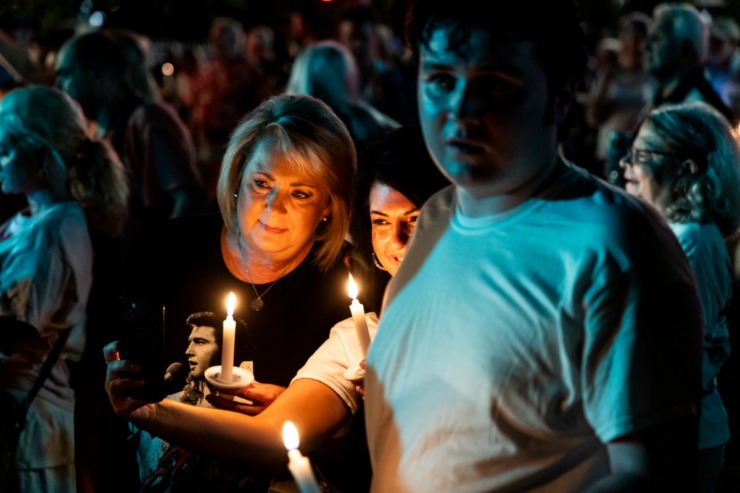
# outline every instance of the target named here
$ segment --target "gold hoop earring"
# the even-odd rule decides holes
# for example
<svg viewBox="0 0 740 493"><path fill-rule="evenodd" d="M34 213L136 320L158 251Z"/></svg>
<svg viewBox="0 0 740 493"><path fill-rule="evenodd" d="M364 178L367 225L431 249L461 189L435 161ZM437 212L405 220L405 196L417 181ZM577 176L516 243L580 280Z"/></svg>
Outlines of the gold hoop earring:
<svg viewBox="0 0 740 493"><path fill-rule="evenodd" d="M372 252L371 255L374 264L376 268L383 271L387 271L387 270L379 261L377 257L375 252Z"/></svg>

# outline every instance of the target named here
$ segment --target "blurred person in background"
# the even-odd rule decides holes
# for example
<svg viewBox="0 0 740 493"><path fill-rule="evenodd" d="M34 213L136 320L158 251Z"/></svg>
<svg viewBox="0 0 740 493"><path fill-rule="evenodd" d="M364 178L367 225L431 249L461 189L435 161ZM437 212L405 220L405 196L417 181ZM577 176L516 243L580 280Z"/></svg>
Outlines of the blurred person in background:
<svg viewBox="0 0 740 493"><path fill-rule="evenodd" d="M11 10L0 15L0 100L11 90L34 82L43 84L49 76L43 69L38 61L39 49L33 39L33 31L28 19L21 15L15 10ZM23 194L7 194L0 191L0 223L4 223L9 218L27 205Z"/></svg>
<svg viewBox="0 0 740 493"><path fill-rule="evenodd" d="M619 160L624 154L627 148L619 142L629 142L634 136L633 132L638 124L644 108L649 103L654 91L652 79L645 69L645 44L652 20L648 15L641 12L631 12L620 17L618 37L614 42L614 48L607 48L597 69L597 73L588 93L585 103L585 116L588 123L597 130L595 149L595 157L603 165L603 177L615 184L621 184L622 175L619 169Z"/></svg>
<svg viewBox="0 0 740 493"><path fill-rule="evenodd" d="M728 415L718 388L717 378L730 353L730 336L727 319L733 295L734 279L731 260L724 240L735 233L740 225L740 150L728 123L721 114L702 101L675 105L664 105L651 111L640 127L630 151L622 161L627 192L648 202L659 211L675 234L687 256L695 276L702 310L703 332L702 394L699 425L698 462L698 492L710 493L714 491L722 467L725 448L730 436Z"/></svg>
<svg viewBox="0 0 740 493"><path fill-rule="evenodd" d="M110 35L98 30L74 36L63 44L56 60L56 84L79 102L88 119L94 122L99 135L113 147L128 171L132 184L131 222L129 232L136 243L137 237L169 218L202 212L205 203L202 183L195 161L195 148L189 131L172 107L164 103L148 99L135 91L131 78L131 68L119 46Z"/></svg>
<svg viewBox="0 0 740 493"><path fill-rule="evenodd" d="M713 87L725 103L733 110L736 123L740 123L740 49L737 45L740 41L740 28L734 19L727 17L716 17L711 20L710 28L709 49L706 65L706 73Z"/></svg>
<svg viewBox="0 0 740 493"><path fill-rule="evenodd" d="M149 99L137 92L131 79L131 68L118 42L106 31L93 31L73 36L62 45L56 60L57 85L75 99L80 105L96 134L114 150L126 169L131 191L128 203L128 219L122 238L105 248L105 261L99 265L109 273L98 277L103 284L93 291L90 318L99 331L91 340L82 363L84 378L80 380L80 402L77 419L86 424L87 431L82 435L78 452L81 477L85 478L80 487L100 488L108 478L123 474L127 466L134 467L133 462L127 463L119 456L125 445L126 428L113 417L98 384L105 370L98 358L93 357L112 336L110 317L125 286L128 273L146 263L152 233L168 218L199 213L205 206L205 194L195 161L195 148L189 132L172 107L162 102ZM117 457L118 470L111 466L110 457Z"/></svg>
<svg viewBox="0 0 740 493"><path fill-rule="evenodd" d="M402 41L393 32L390 27L380 21L374 7L364 4L352 4L341 14L337 31L337 39L352 52L358 65L360 74L360 94L369 104L403 124L418 122L416 103L415 68L411 60L406 57Z"/></svg>
<svg viewBox="0 0 740 493"><path fill-rule="evenodd" d="M159 92L159 88L152 74L149 62L149 55L151 43L149 37L139 32L127 29L115 28L106 31L110 36L118 45L125 57L129 67L131 84L136 92L147 99L152 100L160 100L161 96Z"/></svg>
<svg viewBox="0 0 740 493"><path fill-rule="evenodd" d="M40 369L55 345L63 343L63 349L27 412L16 456L20 477L20 490L25 493L77 491L75 463L75 379L80 377L78 365L89 341L97 340L95 332L105 328L93 324L90 291L105 285L105 268L99 268L108 254L100 248L101 241L121 235L126 222L128 190L126 175L116 155L101 141L87 137L85 119L78 105L62 91L44 86L31 86L13 90L0 101L0 186L4 193L21 193L27 198L28 206L0 226L0 324L4 332L0 349L0 394L17 402L25 398L39 376ZM10 408L5 400L0 408L3 420L11 420Z"/></svg>
<svg viewBox="0 0 740 493"><path fill-rule="evenodd" d="M315 97L327 103L346 125L354 142L358 152L362 151L365 147L385 134L390 130L399 126L398 122L369 104L360 94L361 87L359 70L355 58L345 46L334 40L325 40L315 42L304 48L293 63L286 91L289 94L303 94Z"/></svg>
<svg viewBox="0 0 740 493"><path fill-rule="evenodd" d="M248 29L245 35L245 57L255 73L258 81L258 99L262 101L283 91L289 75L280 61L275 33L272 27L262 24L258 24Z"/></svg>
<svg viewBox="0 0 740 493"><path fill-rule="evenodd" d="M661 3L655 7L653 14L653 23L648 37L647 46L646 68L656 81L656 91L647 110L665 104L695 101L703 101L714 107L732 124L734 117L733 112L722 100L705 75L705 65L708 49L708 26L695 6L688 3Z"/></svg>
<svg viewBox="0 0 740 493"><path fill-rule="evenodd" d="M219 173L220 159L225 149L231 132L246 114L260 103L262 96L257 73L249 63L245 54L245 36L242 22L230 17L217 17L211 22L208 38L209 42L206 51L206 56L201 65L198 79L194 93L195 98L192 110L190 122L199 151L199 167L202 172L211 203L215 204L216 184Z"/></svg>

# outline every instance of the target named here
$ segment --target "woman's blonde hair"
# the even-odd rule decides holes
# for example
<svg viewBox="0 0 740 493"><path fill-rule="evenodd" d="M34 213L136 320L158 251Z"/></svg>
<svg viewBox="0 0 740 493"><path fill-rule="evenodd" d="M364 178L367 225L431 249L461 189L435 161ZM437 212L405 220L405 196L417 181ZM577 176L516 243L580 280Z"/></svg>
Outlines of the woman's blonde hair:
<svg viewBox="0 0 740 493"><path fill-rule="evenodd" d="M17 145L30 149L47 150L50 154L50 187L61 186L53 180L58 179L68 190L73 199L79 203L92 227L109 236L116 236L122 233L128 216L129 185L126 173L114 152L100 140L93 140L87 135L85 119L79 105L61 90L39 85L33 85L10 91L0 102L0 126Z"/></svg>
<svg viewBox="0 0 740 493"><path fill-rule="evenodd" d="M330 199L331 212L326 222L322 222L317 230L315 239L320 243L314 263L322 269L327 269L336 262L343 248L349 225L349 205L352 180L356 169L356 151L346 127L330 108L320 100L306 95L292 95L282 94L265 101L247 115L232 133L223 160L217 188L217 201L227 229L233 233L238 233L236 205L238 192L246 164L258 143L268 140L295 165L297 170L316 179L320 186L326 190Z"/></svg>
<svg viewBox="0 0 740 493"><path fill-rule="evenodd" d="M680 104L659 106L650 113L643 124L648 126L668 147L664 150L694 164L695 172L691 172L684 166L670 166L676 160L662 159L648 165L659 186L668 176L673 179L671 202L665 208L665 217L672 222L715 222L724 235L734 232L740 224L740 149L727 120L711 106L701 101Z"/></svg>
<svg viewBox="0 0 740 493"><path fill-rule="evenodd" d="M360 90L360 72L353 55L345 46L334 40L322 40L306 47L296 58L292 66L290 75L286 88L287 94L305 94L313 96L327 103L333 108L344 108L349 104L358 101Z"/></svg>

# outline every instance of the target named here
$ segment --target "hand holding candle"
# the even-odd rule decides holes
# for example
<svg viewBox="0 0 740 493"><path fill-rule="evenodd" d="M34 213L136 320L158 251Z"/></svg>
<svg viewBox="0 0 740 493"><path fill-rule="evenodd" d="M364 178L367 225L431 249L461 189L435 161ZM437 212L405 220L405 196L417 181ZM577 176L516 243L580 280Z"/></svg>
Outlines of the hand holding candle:
<svg viewBox="0 0 740 493"><path fill-rule="evenodd" d="M236 323L233 317L236 301L234 293L230 292L227 298L227 317L223 323L222 354L220 379L226 382L231 382L233 378L233 366L234 358L235 336Z"/></svg>
<svg viewBox="0 0 740 493"><path fill-rule="evenodd" d="M320 493L320 489L314 475L309 459L302 455L298 449L299 441L298 432L294 424L290 421L285 421L282 432L284 444L288 450L289 462L288 466L299 488L301 493Z"/></svg>
<svg viewBox="0 0 740 493"><path fill-rule="evenodd" d="M363 305L359 303L357 298L358 294L358 287L350 273L348 284L348 294L353 300L350 308L356 331L363 357L365 358L371 342Z"/></svg>

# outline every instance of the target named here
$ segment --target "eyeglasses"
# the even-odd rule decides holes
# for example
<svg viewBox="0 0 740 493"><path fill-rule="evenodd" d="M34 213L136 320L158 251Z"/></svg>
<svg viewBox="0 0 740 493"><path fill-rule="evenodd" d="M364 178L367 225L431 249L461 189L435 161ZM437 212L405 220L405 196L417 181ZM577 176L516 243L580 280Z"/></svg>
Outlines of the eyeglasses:
<svg viewBox="0 0 740 493"><path fill-rule="evenodd" d="M627 154L621 160L628 164L633 164L642 165L647 163L655 156L680 157L677 153L673 153L646 149L639 149L633 146L629 149Z"/></svg>

